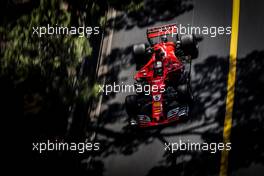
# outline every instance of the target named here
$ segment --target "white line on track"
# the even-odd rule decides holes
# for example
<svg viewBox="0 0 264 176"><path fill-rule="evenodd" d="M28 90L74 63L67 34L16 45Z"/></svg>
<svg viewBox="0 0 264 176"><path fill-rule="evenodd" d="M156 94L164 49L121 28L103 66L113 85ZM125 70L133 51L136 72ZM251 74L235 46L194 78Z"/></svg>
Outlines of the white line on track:
<svg viewBox="0 0 264 176"><path fill-rule="evenodd" d="M112 26L114 26L110 29L109 34L107 37L104 37L102 45L103 45L102 48L99 59L97 69L97 78L98 78L104 74L107 73L108 70L107 65L103 66L102 63L106 63L104 61L105 58L106 60L108 55L109 56L111 52L112 40L113 40L114 28L115 23L116 11L112 8L108 10L107 17L107 21L110 19L114 20L113 21ZM99 118L102 104L103 94L101 94L100 93L99 98L96 108L92 110L91 114L91 118L94 119ZM102 80L103 81L99 83L105 85L105 77L103 77Z"/></svg>

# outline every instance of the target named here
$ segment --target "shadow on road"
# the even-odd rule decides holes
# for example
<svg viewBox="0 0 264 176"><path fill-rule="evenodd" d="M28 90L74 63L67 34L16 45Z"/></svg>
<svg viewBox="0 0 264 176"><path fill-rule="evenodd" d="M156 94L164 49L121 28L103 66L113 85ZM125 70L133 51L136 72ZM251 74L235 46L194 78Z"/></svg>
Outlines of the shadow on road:
<svg viewBox="0 0 264 176"><path fill-rule="evenodd" d="M124 29L129 30L136 26L141 27L149 26L161 21L167 21L172 19L179 15L189 11L193 9L193 6L192 1L188 0L145 0L140 3L138 8L136 9L138 10L131 10L127 9L126 13L122 13L118 15L115 19L111 19L107 24L107 27L112 28L116 29L114 30L119 30ZM121 2L111 4L113 8L114 8L118 11L125 11L121 8L129 2L125 1L124 0L124 4L120 3ZM114 23L112 22L115 21Z"/></svg>
<svg viewBox="0 0 264 176"><path fill-rule="evenodd" d="M234 111L233 120L233 126L231 135L231 139L233 146L231 153L230 162L230 168L232 172L241 168L247 168L259 164L264 165L264 141L262 140L264 132L264 88L264 51L253 51L244 58L238 59L238 69L236 86L235 97ZM254 169L250 171L254 173L256 172ZM262 176L263 174L263 168L262 170Z"/></svg>

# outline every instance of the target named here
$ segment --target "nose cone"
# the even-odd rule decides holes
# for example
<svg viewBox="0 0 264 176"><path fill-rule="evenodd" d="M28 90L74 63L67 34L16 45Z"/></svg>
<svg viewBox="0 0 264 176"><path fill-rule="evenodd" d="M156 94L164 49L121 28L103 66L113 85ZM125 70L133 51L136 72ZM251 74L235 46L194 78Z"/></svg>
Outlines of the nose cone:
<svg viewBox="0 0 264 176"><path fill-rule="evenodd" d="M154 121L158 122L163 115L162 99L162 95L160 94L155 94L157 95L153 95L152 104L152 117L154 120Z"/></svg>

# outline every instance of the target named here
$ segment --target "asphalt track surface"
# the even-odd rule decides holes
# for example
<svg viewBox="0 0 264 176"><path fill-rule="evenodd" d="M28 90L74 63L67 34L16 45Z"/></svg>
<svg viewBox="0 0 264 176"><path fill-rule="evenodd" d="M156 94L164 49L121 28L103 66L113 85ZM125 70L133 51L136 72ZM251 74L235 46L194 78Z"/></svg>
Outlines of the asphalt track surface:
<svg viewBox="0 0 264 176"><path fill-rule="evenodd" d="M194 176L219 175L220 169L221 152L211 153L207 151L178 151L172 154L164 151L164 142L177 142L181 139L193 142L204 142L211 143L223 141L223 134L227 90L227 77L229 68L230 35L221 35L213 38L205 35L199 43L199 57L193 61L191 82L196 100L195 108L189 120L171 126L139 132L128 128L127 115L124 108L125 97L130 93L116 93L102 96L100 103L96 140L101 142L101 152L93 158L93 162L97 169L96 174L108 176L118 176L124 175L128 176L179 175ZM237 58L237 70L233 116L233 120L230 139L232 143L232 149L229 156L228 171L230 175L244 176L251 175L258 176L264 175L264 145L263 141L264 123L264 105L263 101L264 75L263 67L264 63L264 25L263 21L264 15L264 1L259 0L255 1L240 1L240 8ZM140 23L146 19L132 21L131 17L127 17L125 12L117 12L116 17L109 22L106 38L111 36L111 42L107 43L108 53L102 53L103 58L100 67L107 67L106 71L99 77L106 85L115 82L121 84L134 84L133 76L136 72L135 63L132 57L132 44L147 43L145 32L147 27L177 22L184 25L201 26L231 26L232 20L232 0L218 0L214 1L206 0L183 1L177 0L169 2L171 8L167 13L171 17L152 21L145 26ZM153 10L163 6L153 1Z"/></svg>

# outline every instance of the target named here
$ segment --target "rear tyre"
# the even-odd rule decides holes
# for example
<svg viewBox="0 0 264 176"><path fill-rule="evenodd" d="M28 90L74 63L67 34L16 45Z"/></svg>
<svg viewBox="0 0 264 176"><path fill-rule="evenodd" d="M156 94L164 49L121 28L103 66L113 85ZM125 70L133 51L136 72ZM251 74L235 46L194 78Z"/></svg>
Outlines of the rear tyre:
<svg viewBox="0 0 264 176"><path fill-rule="evenodd" d="M138 45L134 45L133 48L133 54L136 56L140 55L144 55L145 53L146 48L145 44L136 44Z"/></svg>
<svg viewBox="0 0 264 176"><path fill-rule="evenodd" d="M181 36L180 40L181 42L181 48L182 48L185 55L190 55L192 59L193 59L197 58L199 53L198 50L197 42L194 35L188 34L189 35L185 35Z"/></svg>
<svg viewBox="0 0 264 176"><path fill-rule="evenodd" d="M138 45L134 45L133 48L133 54L135 61L136 65L136 69L138 70L142 68L147 62L148 60L148 56L146 48L148 47L144 44L136 44Z"/></svg>

